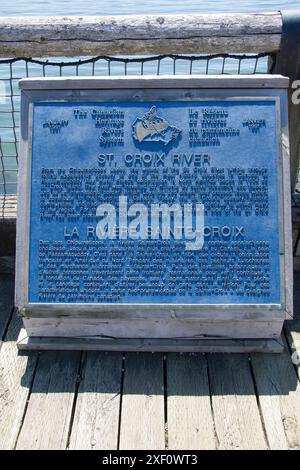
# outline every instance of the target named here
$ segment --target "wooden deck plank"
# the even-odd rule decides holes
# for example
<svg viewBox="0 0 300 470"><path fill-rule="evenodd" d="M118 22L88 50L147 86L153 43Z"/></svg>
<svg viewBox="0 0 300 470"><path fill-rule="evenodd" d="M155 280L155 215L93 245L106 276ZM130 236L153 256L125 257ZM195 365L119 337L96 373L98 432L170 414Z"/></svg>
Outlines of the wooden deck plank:
<svg viewBox="0 0 300 470"><path fill-rule="evenodd" d="M127 353L125 359L125 370L122 403L121 418L120 443L120 449L136 450L139 449L165 449L164 398L163 371L163 355L160 353Z"/></svg>
<svg viewBox="0 0 300 470"><path fill-rule="evenodd" d="M25 354L17 351L16 342L21 326L21 321L15 313L10 323L0 351L0 449L14 449L23 419L29 393L34 374L37 358L37 353L33 352Z"/></svg>
<svg viewBox="0 0 300 470"><path fill-rule="evenodd" d="M80 357L80 353L74 352L43 352L40 357L35 376L23 425L17 443L17 449L65 449L67 444L71 415L79 365Z"/></svg>
<svg viewBox="0 0 300 470"><path fill-rule="evenodd" d="M248 361L248 356L245 354L210 354L208 358L209 374L212 398L212 402L218 445L218 449L240 449L244 450L253 449L266 449L267 445L264 434L256 398L254 386Z"/></svg>
<svg viewBox="0 0 300 470"><path fill-rule="evenodd" d="M300 449L300 386L287 346L281 355L267 355L255 353L251 355L255 380L259 396L259 400L269 444L271 449Z"/></svg>
<svg viewBox="0 0 300 470"><path fill-rule="evenodd" d="M86 355L82 381L80 382L69 448L86 450L93 449L102 450L109 449L113 450L117 449L118 441L121 383L123 354L119 353L106 353L88 352Z"/></svg>
<svg viewBox="0 0 300 470"><path fill-rule="evenodd" d="M207 449L215 449L217 444L215 436L213 419L211 407L206 358L204 354L172 354L167 354L167 411L168 433L168 448L172 450Z"/></svg>
<svg viewBox="0 0 300 470"><path fill-rule="evenodd" d="M287 342L291 351L292 360L297 373L298 378L300 381L300 319L286 322L284 329L286 333Z"/></svg>

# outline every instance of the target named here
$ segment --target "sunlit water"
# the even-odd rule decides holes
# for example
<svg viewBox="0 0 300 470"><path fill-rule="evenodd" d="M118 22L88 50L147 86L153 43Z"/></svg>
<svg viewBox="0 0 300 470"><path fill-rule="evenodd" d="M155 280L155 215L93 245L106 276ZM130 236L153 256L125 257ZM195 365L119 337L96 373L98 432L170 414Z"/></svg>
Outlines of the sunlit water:
<svg viewBox="0 0 300 470"><path fill-rule="evenodd" d="M267 0L263 1L253 0L240 0L236 3L231 0L184 0L127 0L123 1L117 0L47 0L43 1L39 0L16 0L12 2L11 0L2 0L0 6L1 15L11 15L15 16L22 15L118 15L141 14L154 14L158 13L163 14L188 13L215 12L247 12L272 11L280 9L295 8L299 7L299 1L282 0L280 1Z"/></svg>

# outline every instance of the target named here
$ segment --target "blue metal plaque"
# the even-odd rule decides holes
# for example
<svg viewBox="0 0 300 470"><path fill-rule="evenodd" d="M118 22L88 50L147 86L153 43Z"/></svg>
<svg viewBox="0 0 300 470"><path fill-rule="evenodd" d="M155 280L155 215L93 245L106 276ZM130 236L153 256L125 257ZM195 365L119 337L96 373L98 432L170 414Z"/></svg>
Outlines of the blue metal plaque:
<svg viewBox="0 0 300 470"><path fill-rule="evenodd" d="M28 301L34 303L60 303L263 304L280 304L280 262L278 185L279 141L276 102L275 98L242 99L152 102L37 102L33 103Z"/></svg>

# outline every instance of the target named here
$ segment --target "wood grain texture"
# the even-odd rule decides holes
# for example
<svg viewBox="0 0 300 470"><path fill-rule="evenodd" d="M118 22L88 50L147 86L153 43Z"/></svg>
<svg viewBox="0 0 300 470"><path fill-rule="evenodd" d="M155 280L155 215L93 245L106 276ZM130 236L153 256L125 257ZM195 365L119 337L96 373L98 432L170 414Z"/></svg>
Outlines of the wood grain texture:
<svg viewBox="0 0 300 470"><path fill-rule="evenodd" d="M66 449L67 443L72 409L79 365L80 353L60 352L43 352L40 357L34 380L24 421L17 443L17 449Z"/></svg>
<svg viewBox="0 0 300 470"><path fill-rule="evenodd" d="M165 448L164 398L163 369L163 355L159 353L152 354L146 353L128 353L125 357L125 371L123 393L121 419L120 442L120 449L136 450L141 449L151 449L156 450Z"/></svg>
<svg viewBox="0 0 300 470"><path fill-rule="evenodd" d="M272 356L255 353L251 355L255 380L259 397L260 405L270 449L300 449L300 386L287 346L281 355Z"/></svg>
<svg viewBox="0 0 300 470"><path fill-rule="evenodd" d="M208 361L210 382L215 425L218 443L218 449L234 450L263 449L267 449L267 444L265 439L256 398L254 386L252 379L247 355L214 354L216 355L208 355Z"/></svg>
<svg viewBox="0 0 300 470"><path fill-rule="evenodd" d="M257 319L249 320L233 320L216 321L212 310L210 321L201 321L201 311L199 307L199 317L191 321L183 315L181 319L175 318L166 314L166 319L157 318L149 312L148 317L145 311L144 319L134 319L128 312L129 307L123 305L123 318L115 319L108 315L101 317L99 312L99 318L79 318L69 316L65 318L61 317L45 318L24 318L24 325L29 336L48 337L67 337L106 338L120 338L124 339L135 338L155 338L195 340L206 339L222 339L226 340L235 339L276 339L280 337L283 321L276 318L260 322L258 310ZM85 309L89 309L88 304ZM153 308L158 308L154 304Z"/></svg>
<svg viewBox="0 0 300 470"><path fill-rule="evenodd" d="M196 354L167 354L167 394L168 448L171 450L190 450L215 449L217 444L215 437L214 428L209 389L206 359L204 355Z"/></svg>
<svg viewBox="0 0 300 470"><path fill-rule="evenodd" d="M1 57L19 56L23 57L40 56L70 56L108 54L154 54L215 52L256 52L275 51L279 50L282 30L282 20L279 12L272 13L238 14L152 15L109 16L61 17L0 17L0 31Z"/></svg>
<svg viewBox="0 0 300 470"><path fill-rule="evenodd" d="M24 415L26 404L29 394L37 359L37 353L31 352L28 356L18 352L16 345L16 341L21 325L21 321L15 313L11 321L0 351L0 449L14 449Z"/></svg>
<svg viewBox="0 0 300 470"><path fill-rule="evenodd" d="M25 329L22 329L17 340L17 347L21 350L62 350L107 351L146 351L151 352L155 351L164 352L232 352L238 353L245 352L265 352L280 353L283 349L282 343L281 339L277 340L270 339L230 340L215 339L187 340L148 339L116 339L94 338L36 337L28 337Z"/></svg>
<svg viewBox="0 0 300 470"><path fill-rule="evenodd" d="M0 220L1 222L6 221L8 221L5 219L15 219L16 217L17 203L17 196L15 195L0 195Z"/></svg>
<svg viewBox="0 0 300 470"><path fill-rule="evenodd" d="M70 442L69 449L81 449L86 450L93 449L117 449L121 390L122 362L122 353L100 353L90 352L86 355L83 373L83 377L79 387L75 413Z"/></svg>
<svg viewBox="0 0 300 470"><path fill-rule="evenodd" d="M213 75L202 74L196 75L178 75L175 76L163 75L126 76L90 77L56 77L25 78L20 80L19 85L20 89L28 92L36 90L41 93L47 91L47 99L52 96L50 91L56 90L54 99L59 96L61 90L64 94L63 99L68 98L74 102L74 95L72 92L68 97L67 90L112 90L111 96L107 95L108 100L114 99L120 90L134 90L134 95L124 95L123 98L137 101L143 97L142 92L145 88L147 90L164 89L164 98L168 98L168 90L171 91L178 89L188 90L193 88L197 89L202 88L202 94L205 89L267 89L277 88L284 89L288 88L289 82L289 78L281 75L259 74L237 74L223 75L225 74ZM187 95L181 97L187 99ZM146 95L143 99L147 99Z"/></svg>
<svg viewBox="0 0 300 470"><path fill-rule="evenodd" d="M281 134L281 153L282 169L281 188L279 188L280 199L283 211L282 215L281 244L281 253L285 253L281 261L284 272L284 287L283 296L285 305L286 317L290 321L293 317L293 258L292 235L292 219L291 206L290 155L290 144L288 130L288 104L285 98L281 102L281 112L280 110L282 131Z"/></svg>
<svg viewBox="0 0 300 470"><path fill-rule="evenodd" d="M4 257L15 256L15 250L16 242L15 244L16 232L16 222L17 200L17 195L0 195L0 272L3 272L3 262L5 262Z"/></svg>

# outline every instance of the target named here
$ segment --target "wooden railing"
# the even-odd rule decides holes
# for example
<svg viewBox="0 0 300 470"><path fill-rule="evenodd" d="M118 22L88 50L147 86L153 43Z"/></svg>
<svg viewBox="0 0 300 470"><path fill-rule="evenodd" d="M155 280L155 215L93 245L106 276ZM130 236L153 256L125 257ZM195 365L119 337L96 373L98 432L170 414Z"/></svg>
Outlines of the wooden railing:
<svg viewBox="0 0 300 470"><path fill-rule="evenodd" d="M147 54L241 52L277 52L280 47L282 28L282 20L280 12L272 13L242 14L218 14L115 16L103 17L99 16L73 17L0 17L0 57L64 56L124 54L128 55L141 54Z"/></svg>

